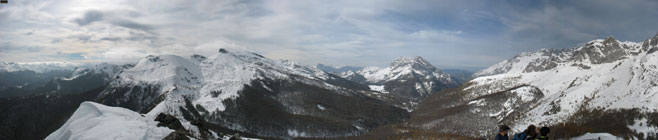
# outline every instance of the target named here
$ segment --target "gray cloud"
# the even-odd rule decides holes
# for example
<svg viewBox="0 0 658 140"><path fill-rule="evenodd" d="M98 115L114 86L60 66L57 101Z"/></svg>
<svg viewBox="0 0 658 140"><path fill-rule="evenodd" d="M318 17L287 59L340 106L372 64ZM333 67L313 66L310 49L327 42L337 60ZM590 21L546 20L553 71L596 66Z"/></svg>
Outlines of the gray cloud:
<svg viewBox="0 0 658 140"><path fill-rule="evenodd" d="M92 36L88 35L74 35L67 38L73 39L76 39L81 42L84 43L89 43L87 42L93 41L92 38Z"/></svg>
<svg viewBox="0 0 658 140"><path fill-rule="evenodd" d="M17 45L13 43L9 42L3 42L5 43L0 43L0 52L11 53L30 52L38 52L42 50L42 47L38 46L25 46Z"/></svg>
<svg viewBox="0 0 658 140"><path fill-rule="evenodd" d="M541 8L525 8L526 5L509 5L501 6L505 9L499 17L507 24L506 28L510 31L505 33L508 41L513 39L522 40L528 40L537 44L547 44L545 45L539 45L533 49L544 48L562 48L571 47L580 42L585 42L592 39L601 38L612 35L622 40L638 41L642 41L654 34L658 31L658 17L658 5L658 1L632 0L622 2L611 0L584 0L580 1L541 1Z"/></svg>
<svg viewBox="0 0 658 140"><path fill-rule="evenodd" d="M148 32L150 32L154 29L152 26L145 24L143 24L128 20L116 20L111 22L114 26L115 25L123 27L132 29L137 30Z"/></svg>
<svg viewBox="0 0 658 140"><path fill-rule="evenodd" d="M100 40L110 41L113 42L123 40L121 38L117 37L102 37L104 38L100 38Z"/></svg>
<svg viewBox="0 0 658 140"><path fill-rule="evenodd" d="M84 26L90 24L94 22L103 20L103 13L99 11L95 10L89 10L84 13L83 17L72 20L80 26Z"/></svg>
<svg viewBox="0 0 658 140"><path fill-rule="evenodd" d="M50 43L54 44L59 43L63 40L62 39L56 38L54 39L52 39Z"/></svg>

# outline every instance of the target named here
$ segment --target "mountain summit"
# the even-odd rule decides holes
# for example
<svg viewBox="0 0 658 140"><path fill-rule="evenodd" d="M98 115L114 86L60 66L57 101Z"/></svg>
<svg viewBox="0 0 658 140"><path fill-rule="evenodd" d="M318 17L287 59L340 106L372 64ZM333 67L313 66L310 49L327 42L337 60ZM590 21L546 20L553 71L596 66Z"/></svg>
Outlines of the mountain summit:
<svg viewBox="0 0 658 140"><path fill-rule="evenodd" d="M418 100L429 95L442 90L458 86L458 83L448 74L443 72L431 64L423 58L419 56L413 57L401 57L393 61L389 66L384 68L376 67L367 67L356 72L350 71L344 72L340 75L344 78L363 84L368 85L373 90L381 92L383 96L394 99L402 104L407 109L412 110Z"/></svg>
<svg viewBox="0 0 658 140"><path fill-rule="evenodd" d="M493 75L505 73L523 73L544 71L556 68L561 65L573 65L584 69L588 69L593 65L616 62L617 61L630 58L637 55L643 51L641 43L629 42L620 42L611 36L605 39L599 39L590 41L583 46L567 49L542 49L538 51L529 53L522 53L511 59L503 61L488 68L480 71L474 74L475 77Z"/></svg>

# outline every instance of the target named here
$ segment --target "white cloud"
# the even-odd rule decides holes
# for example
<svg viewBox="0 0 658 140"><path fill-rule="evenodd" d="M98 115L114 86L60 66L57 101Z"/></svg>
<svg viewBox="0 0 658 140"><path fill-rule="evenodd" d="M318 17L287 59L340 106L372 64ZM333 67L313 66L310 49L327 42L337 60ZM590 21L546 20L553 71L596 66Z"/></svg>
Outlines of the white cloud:
<svg viewBox="0 0 658 140"><path fill-rule="evenodd" d="M134 62L140 58L142 58L150 54L144 50L132 47L120 47L118 48L112 48L104 52L100 53L100 56L102 56L102 58L114 60L120 62ZM92 55L90 56L84 56L86 57L93 58L98 55Z"/></svg>

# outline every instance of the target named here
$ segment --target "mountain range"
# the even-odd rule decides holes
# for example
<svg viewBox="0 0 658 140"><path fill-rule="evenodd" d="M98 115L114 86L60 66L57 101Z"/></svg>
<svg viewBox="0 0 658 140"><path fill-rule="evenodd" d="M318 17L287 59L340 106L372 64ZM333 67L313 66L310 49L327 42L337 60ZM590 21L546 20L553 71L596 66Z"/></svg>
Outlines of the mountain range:
<svg viewBox="0 0 658 140"><path fill-rule="evenodd" d="M658 35L640 43L619 41L612 37L590 41L582 46L565 49L545 49L524 53L472 74L468 71L439 69L420 56L400 57L385 67L333 67L324 65L308 66L285 60L273 60L249 51L220 49L212 56L150 55L133 64L120 65L103 63L88 65L74 65L66 63L47 63L41 64L4 62L0 63L0 119L0 139L132 139L228 139L239 133L242 137L268 139L327 138L381 139L425 137L432 138L487 138L497 131L496 126L504 124L511 126L518 133L530 124L555 128L552 134L554 138L570 138L590 132L606 132L622 138L653 139L658 138L658 77ZM110 137L104 132L114 132Z"/></svg>
<svg viewBox="0 0 658 140"><path fill-rule="evenodd" d="M447 90L424 99L412 113L409 121L403 123L403 130L408 129L422 131L428 131L474 137L487 138L498 131L496 126L504 124L510 125L515 132L521 132L527 125L551 126L553 138L569 138L591 132L607 132L624 139L656 139L658 130L658 86L655 81L658 76L658 35L640 43L619 41L612 37L590 41L582 46L566 49L542 49L535 52L523 53L473 74L476 78L454 89Z"/></svg>

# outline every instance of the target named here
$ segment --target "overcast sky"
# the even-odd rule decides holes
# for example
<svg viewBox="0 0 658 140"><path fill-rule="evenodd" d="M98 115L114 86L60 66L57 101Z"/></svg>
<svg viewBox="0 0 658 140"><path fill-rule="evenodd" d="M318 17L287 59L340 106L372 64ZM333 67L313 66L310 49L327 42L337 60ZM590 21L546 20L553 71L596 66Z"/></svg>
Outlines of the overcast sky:
<svg viewBox="0 0 658 140"><path fill-rule="evenodd" d="M319 63L332 65L383 66L399 56L422 56L435 65L446 67L485 67L512 57L521 52L533 51L543 48L569 48L583 42L612 35L619 40L642 41L658 33L658 0L581 0L567 1L515 0L507 1L473 0L418 1L400 0L393 1L379 0L280 0L262 1L216 0L102 0L95 1L77 0L9 0L9 4L0 4L0 61L30 62L46 61L97 62L104 61L129 63L150 54L174 54L184 56L193 54L212 55L220 48L240 48L254 51L274 59L285 59L312 65Z"/></svg>

